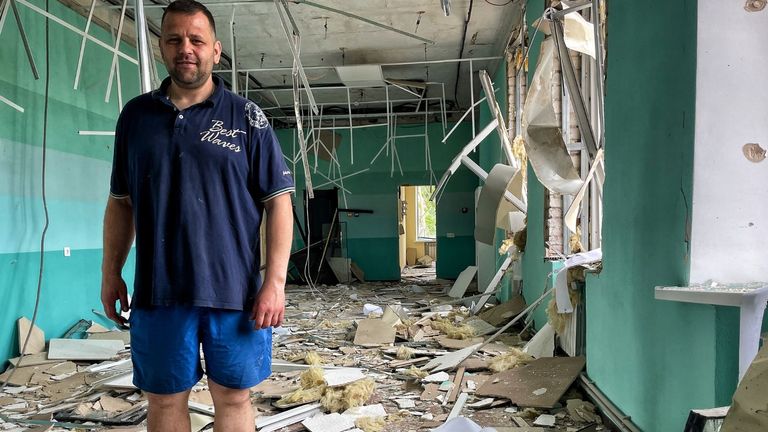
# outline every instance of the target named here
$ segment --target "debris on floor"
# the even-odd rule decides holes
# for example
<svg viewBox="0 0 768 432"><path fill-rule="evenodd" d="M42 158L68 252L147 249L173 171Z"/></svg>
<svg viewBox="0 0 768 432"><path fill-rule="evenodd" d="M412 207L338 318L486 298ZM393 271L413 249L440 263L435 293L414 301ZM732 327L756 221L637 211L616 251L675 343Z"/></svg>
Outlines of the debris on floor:
<svg viewBox="0 0 768 432"><path fill-rule="evenodd" d="M553 336L549 331L530 344L517 333L524 327L524 320L506 333L495 334L527 308L521 295L499 306L488 305L477 315L448 295L454 283L434 278L434 266L405 273L402 283L359 283L315 287L288 285L285 321L273 334L273 374L251 390L257 431L363 432L414 431L578 431L592 424L593 430L608 431L595 408L573 384L586 363L583 357L550 357ZM0 374L0 383L11 378L0 394L0 431L44 430L146 430L147 399L133 385L128 332L81 323L70 338L52 339L46 351L11 360L19 368ZM215 414L205 376L192 390L189 407L193 430L212 430ZM429 369L426 365L437 360L450 367Z"/></svg>

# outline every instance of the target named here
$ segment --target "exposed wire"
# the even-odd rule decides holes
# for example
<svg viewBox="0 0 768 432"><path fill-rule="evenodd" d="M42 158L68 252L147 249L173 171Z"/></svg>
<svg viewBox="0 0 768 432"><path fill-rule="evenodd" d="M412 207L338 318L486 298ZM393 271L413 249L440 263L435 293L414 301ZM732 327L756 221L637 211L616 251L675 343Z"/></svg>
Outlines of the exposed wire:
<svg viewBox="0 0 768 432"><path fill-rule="evenodd" d="M30 325L21 348L19 360L14 364L8 377L0 387L0 393L4 390L13 377L16 371L21 365L29 342L36 323L39 309L44 265L44 249L46 236L49 225L49 215L46 196L46 161L47 139L48 114L49 100L50 74L49 29L49 21L46 16L45 27L46 74L46 75L42 146L41 153L42 157L41 172L41 193L45 219L44 225L40 239L40 247L39 270L34 309ZM46 0L46 13L49 9L49 1Z"/></svg>
<svg viewBox="0 0 768 432"><path fill-rule="evenodd" d="M470 0L468 8L467 15L464 25L463 36L461 42L459 55L459 59L463 58L464 47L466 40L466 34L471 17L474 0ZM454 91L454 102L458 107L458 99L457 97L461 66L461 62L457 62L456 78L455 82ZM472 74L470 70L470 79L472 79Z"/></svg>

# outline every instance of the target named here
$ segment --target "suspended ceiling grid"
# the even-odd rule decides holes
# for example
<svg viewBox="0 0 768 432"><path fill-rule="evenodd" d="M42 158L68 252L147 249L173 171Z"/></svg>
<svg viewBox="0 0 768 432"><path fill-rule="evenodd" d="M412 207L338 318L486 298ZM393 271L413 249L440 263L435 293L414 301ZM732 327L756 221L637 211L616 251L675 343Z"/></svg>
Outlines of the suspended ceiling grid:
<svg viewBox="0 0 768 432"><path fill-rule="evenodd" d="M310 2L288 1L290 11L301 33L301 58L311 87L345 86L333 67L345 65L380 64L384 78L435 83L428 86L426 97L440 98L444 90L447 110L464 110L470 105L469 64L445 63L387 66L392 63L428 61L502 56L511 34L519 27L522 15L521 0L510 1L503 6L494 6L490 2L502 4L503 0L452 0L450 16L444 16L440 0L321 0ZM249 96L270 110L272 115L291 114L293 110L291 87L292 54L273 0L227 1L202 1L213 13L226 58L235 57L238 71L249 70ZM371 104L386 99L384 87L350 88L353 111L385 113L385 103ZM347 88L315 90L316 101L321 104L337 104L346 111ZM103 2L97 0L96 17L116 23L119 18L121 1ZM159 30L163 1L145 1L146 15L150 29ZM492 74L498 66L498 59L473 61L473 70L488 69ZM86 15L91 0L63 0ZM410 34L406 35L334 11L340 10ZM390 98L400 100L414 97L403 91L390 87ZM124 29L124 38L134 40L133 21L128 21ZM224 79L230 81L230 63L225 59L220 66ZM474 88L475 99L481 97L481 87L475 73ZM245 73L240 72L239 89L242 93L246 86ZM471 15L466 30L464 24L471 3ZM132 18L133 0L128 0L128 13ZM416 108L414 102L403 105L402 109ZM231 30L234 26L235 50L233 50ZM258 88L273 90L255 93ZM429 105L437 105L433 98Z"/></svg>

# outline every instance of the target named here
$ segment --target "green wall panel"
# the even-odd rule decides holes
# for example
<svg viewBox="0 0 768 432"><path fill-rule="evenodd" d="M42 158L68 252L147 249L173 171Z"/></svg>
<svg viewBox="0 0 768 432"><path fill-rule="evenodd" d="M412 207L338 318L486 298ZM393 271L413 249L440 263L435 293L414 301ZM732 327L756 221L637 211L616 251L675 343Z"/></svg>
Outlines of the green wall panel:
<svg viewBox="0 0 768 432"><path fill-rule="evenodd" d="M341 207L373 210L374 214L360 214L357 218L342 214L339 219L346 223L349 257L363 269L368 280L399 280L397 192L401 185L430 185L429 171L425 170L424 138L396 139L397 152L403 171L402 176L396 162L393 175L391 156L383 152L371 163L387 139L386 128L376 127L353 130L354 164L352 160L352 143L348 129L337 130L337 157L344 175L367 169L364 173L343 179L343 187L349 191L344 204L343 195L339 190L339 203ZM474 235L473 191L477 184L477 178L465 168L460 168L451 178L437 206L437 277L454 278L467 266L474 263L474 243L462 242L462 248L447 247L443 243ZM471 139L471 124L461 124L446 143L442 144L443 130L441 123L429 123L427 127L431 152L431 162L436 179L440 178L457 152ZM285 154L291 159L298 149L294 129L281 129L276 131ZM311 157L312 182L316 189L329 189L334 185L318 186L328 182L319 172L329 178L329 163L321 159L315 174L314 157ZM304 185L303 167L298 163L292 167L297 183L296 207L300 221L304 219L302 204ZM398 125L396 129L397 136L424 133L424 124Z"/></svg>
<svg viewBox="0 0 768 432"><path fill-rule="evenodd" d="M78 130L113 130L119 110L116 80L109 103L104 101L113 55L91 41L86 44L79 90L73 88L81 37L52 20L48 24L48 55L46 55L46 19L21 4L17 4L40 75L40 80L33 79L13 16L6 20L0 38L0 61L6 67L0 68L0 94L24 108L23 113L0 103L0 295L4 300L0 305L0 367L5 359L18 353L15 321L21 316L32 317L37 285L40 256L40 238L45 221L42 199L42 137L46 136L46 193L50 222L44 249L44 267L38 323L48 338L61 336L70 326L82 318L99 320L90 309L100 309L101 226L108 190L113 138L109 136L80 136ZM121 58L120 65L123 103L138 93L137 66ZM50 1L48 11L78 28L85 28L85 19L59 2ZM90 33L110 45L114 43L108 31L92 25ZM130 258L125 271L132 279L133 265ZM134 51L123 42L120 49L132 56ZM71 257L63 257L63 246L71 247ZM47 131L44 116L46 108L46 84L48 88L47 111ZM45 1L33 0L34 5L45 8ZM50 80L45 72L50 61Z"/></svg>
<svg viewBox="0 0 768 432"><path fill-rule="evenodd" d="M93 320L111 329L112 323L92 313L92 309L102 310L100 299L100 284L101 278L100 265L102 254L101 249L81 250L73 250L70 257L66 257L60 252L48 252L44 254L43 278L37 324L45 333L47 339L59 337L80 319ZM0 291L3 299L0 338L0 366L10 357L18 355L16 320L22 316L32 319L40 265L40 252L0 254ZM131 255L124 271L126 281L131 288L133 277L133 256Z"/></svg>
<svg viewBox="0 0 768 432"><path fill-rule="evenodd" d="M657 1L641 5L628 2L611 2L608 21L606 100L606 182L604 191L603 272L587 280L587 371L600 389L643 430L653 431L682 430L690 408L715 406L717 315L713 306L683 304L654 300L654 287L661 285L684 285L688 278L688 228L691 204L694 131L696 57L696 1ZM645 14L650 7L655 13Z"/></svg>

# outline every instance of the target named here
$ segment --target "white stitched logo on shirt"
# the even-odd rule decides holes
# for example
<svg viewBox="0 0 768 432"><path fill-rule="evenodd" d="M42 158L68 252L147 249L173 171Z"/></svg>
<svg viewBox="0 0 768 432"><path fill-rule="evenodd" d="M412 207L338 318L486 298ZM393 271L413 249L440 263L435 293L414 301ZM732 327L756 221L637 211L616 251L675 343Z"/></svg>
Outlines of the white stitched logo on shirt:
<svg viewBox="0 0 768 432"><path fill-rule="evenodd" d="M216 145L234 152L241 152L241 147L221 138L235 138L240 134L244 134L247 132L237 129L227 129L222 127L224 122L219 120L214 119L209 129L200 133L202 142L209 142Z"/></svg>
<svg viewBox="0 0 768 432"><path fill-rule="evenodd" d="M263 129L269 127L269 123L266 117L263 112L256 104L252 102L248 102L245 107L245 113L248 119L251 126L259 129Z"/></svg>
<svg viewBox="0 0 768 432"><path fill-rule="evenodd" d="M284 171L281 173L285 176L286 175L291 175L291 172L287 170L285 171Z"/></svg>

